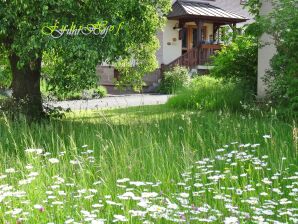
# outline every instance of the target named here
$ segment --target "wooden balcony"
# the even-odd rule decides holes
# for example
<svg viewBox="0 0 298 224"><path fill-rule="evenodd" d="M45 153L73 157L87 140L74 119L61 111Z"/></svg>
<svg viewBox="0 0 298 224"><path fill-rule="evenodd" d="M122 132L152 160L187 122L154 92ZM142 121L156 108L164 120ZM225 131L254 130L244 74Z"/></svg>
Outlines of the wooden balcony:
<svg viewBox="0 0 298 224"><path fill-rule="evenodd" d="M191 69L195 68L199 65L204 65L208 63L211 63L211 56L215 54L216 52L217 51L221 49L221 45L217 44L201 44L199 47L193 48L185 53L184 54L173 61L166 65L162 65L162 72L168 70L178 65L179 66L187 67L187 68Z"/></svg>

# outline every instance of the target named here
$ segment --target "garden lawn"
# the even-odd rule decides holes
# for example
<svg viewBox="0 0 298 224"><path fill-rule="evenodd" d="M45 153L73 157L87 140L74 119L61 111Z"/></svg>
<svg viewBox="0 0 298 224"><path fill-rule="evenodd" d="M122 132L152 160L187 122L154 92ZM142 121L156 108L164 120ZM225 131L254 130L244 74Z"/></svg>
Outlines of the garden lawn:
<svg viewBox="0 0 298 224"><path fill-rule="evenodd" d="M70 113L62 120L55 120L42 124L27 124L23 122L12 123L4 117L0 119L0 223L108 223L117 222L140 223L172 223L176 222L199 223L255 223L279 221L283 223L298 223L298 157L297 144L293 138L293 126L273 118L225 112L207 112L176 110L163 106L149 106L124 109L74 113Z"/></svg>

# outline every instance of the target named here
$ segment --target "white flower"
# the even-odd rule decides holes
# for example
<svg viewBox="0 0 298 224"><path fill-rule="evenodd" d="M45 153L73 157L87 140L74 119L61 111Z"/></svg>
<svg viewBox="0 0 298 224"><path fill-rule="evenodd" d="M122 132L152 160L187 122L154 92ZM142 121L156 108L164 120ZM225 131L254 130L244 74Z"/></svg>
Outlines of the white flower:
<svg viewBox="0 0 298 224"><path fill-rule="evenodd" d="M224 221L225 224L239 224L239 221L237 217L226 217Z"/></svg>
<svg viewBox="0 0 298 224"><path fill-rule="evenodd" d="M123 222L127 222L128 220L125 216L121 215L114 215L114 219L113 222L119 222L117 221Z"/></svg>
<svg viewBox="0 0 298 224"><path fill-rule="evenodd" d="M80 162L79 160L78 160L70 160L70 164L76 165L81 163Z"/></svg>
<svg viewBox="0 0 298 224"><path fill-rule="evenodd" d="M274 215L274 212L271 210L262 210L262 213L266 215L270 215L268 216L273 215Z"/></svg>
<svg viewBox="0 0 298 224"><path fill-rule="evenodd" d="M102 219L98 219L100 220L93 220L92 219L91 224L104 224L104 220Z"/></svg>
<svg viewBox="0 0 298 224"><path fill-rule="evenodd" d="M135 197L134 193L130 192L127 192L122 195L119 195L118 197L119 199L128 200L130 198L134 198Z"/></svg>
<svg viewBox="0 0 298 224"><path fill-rule="evenodd" d="M1 175L0 177L0 181L2 179L4 179L8 176L6 175Z"/></svg>
<svg viewBox="0 0 298 224"><path fill-rule="evenodd" d="M69 224L74 222L74 219L70 219L66 220L64 224Z"/></svg>
<svg viewBox="0 0 298 224"><path fill-rule="evenodd" d="M35 207L34 208L39 210L44 208L42 207L44 206L37 204L33 206Z"/></svg>
<svg viewBox="0 0 298 224"><path fill-rule="evenodd" d="M15 173L16 172L14 168L9 168L4 171L7 173Z"/></svg>
<svg viewBox="0 0 298 224"><path fill-rule="evenodd" d="M268 185L272 184L272 181L267 178L265 178L261 181L265 184L269 184Z"/></svg>
<svg viewBox="0 0 298 224"><path fill-rule="evenodd" d="M95 208L100 208L104 206L103 204L93 204L92 207Z"/></svg>
<svg viewBox="0 0 298 224"><path fill-rule="evenodd" d="M189 194L184 192L179 194L181 195L180 196L183 198L188 198L189 196Z"/></svg>
<svg viewBox="0 0 298 224"><path fill-rule="evenodd" d="M154 192L143 192L141 195L142 198L153 198L158 196L158 193Z"/></svg>
<svg viewBox="0 0 298 224"><path fill-rule="evenodd" d="M12 215L16 215L21 213L23 210L24 209L18 208L17 208L12 211Z"/></svg>
<svg viewBox="0 0 298 224"><path fill-rule="evenodd" d="M152 212L163 212L167 209L165 208L157 205L153 205L147 209L147 211Z"/></svg>
<svg viewBox="0 0 298 224"><path fill-rule="evenodd" d="M49 162L53 164L59 163L59 160L56 158L51 158L50 157Z"/></svg>
<svg viewBox="0 0 298 224"><path fill-rule="evenodd" d="M62 205L64 203L60 201L55 201L51 203L53 204L51 205Z"/></svg>
<svg viewBox="0 0 298 224"><path fill-rule="evenodd" d="M122 178L124 179L119 179L118 178L117 183L124 183L130 181L130 179L128 178Z"/></svg>
<svg viewBox="0 0 298 224"><path fill-rule="evenodd" d="M98 185L102 183L102 181L97 181L92 184L94 185Z"/></svg>
<svg viewBox="0 0 298 224"><path fill-rule="evenodd" d="M131 185L140 186L144 186L147 185L143 182L139 181L131 181L130 183Z"/></svg>
<svg viewBox="0 0 298 224"><path fill-rule="evenodd" d="M263 138L266 139L270 139L271 137L271 135L263 135Z"/></svg>
<svg viewBox="0 0 298 224"><path fill-rule="evenodd" d="M28 174L28 177L35 177L39 175L39 173L37 172L32 172Z"/></svg>
<svg viewBox="0 0 298 224"><path fill-rule="evenodd" d="M145 211L134 210L130 210L129 213L132 215L130 216L135 216L144 217L145 216L147 212Z"/></svg>
<svg viewBox="0 0 298 224"><path fill-rule="evenodd" d="M261 145L259 144L254 144L250 146L253 148L255 148Z"/></svg>
<svg viewBox="0 0 298 224"><path fill-rule="evenodd" d="M27 153L35 153L39 155L40 154L42 154L43 150L44 149L39 149L29 148L24 151Z"/></svg>
<svg viewBox="0 0 298 224"><path fill-rule="evenodd" d="M268 193L265 192L261 192L260 195L263 196L268 196Z"/></svg>
<svg viewBox="0 0 298 224"><path fill-rule="evenodd" d="M25 168L29 170L33 169L33 166L30 164L26 165Z"/></svg>

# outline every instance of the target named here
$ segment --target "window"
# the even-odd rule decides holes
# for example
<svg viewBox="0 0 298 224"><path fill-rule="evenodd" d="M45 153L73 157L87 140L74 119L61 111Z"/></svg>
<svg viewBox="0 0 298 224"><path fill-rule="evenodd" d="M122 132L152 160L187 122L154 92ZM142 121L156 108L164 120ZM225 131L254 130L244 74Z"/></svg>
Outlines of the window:
<svg viewBox="0 0 298 224"><path fill-rule="evenodd" d="M182 48L187 48L187 39L188 37L187 32L188 34L187 29L183 28L181 31L182 33L181 32L182 36Z"/></svg>

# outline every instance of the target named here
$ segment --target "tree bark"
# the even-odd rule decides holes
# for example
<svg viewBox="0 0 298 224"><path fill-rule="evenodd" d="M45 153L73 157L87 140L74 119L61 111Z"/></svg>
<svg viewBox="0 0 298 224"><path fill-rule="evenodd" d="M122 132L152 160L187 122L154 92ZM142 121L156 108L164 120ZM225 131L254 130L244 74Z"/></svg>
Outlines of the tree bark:
<svg viewBox="0 0 298 224"><path fill-rule="evenodd" d="M9 57L12 73L12 82L13 98L18 108L27 118L34 119L40 119L44 115L40 88L41 66L41 56L35 60L31 61L20 68L18 68L18 63L21 59L13 52Z"/></svg>

